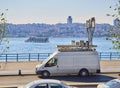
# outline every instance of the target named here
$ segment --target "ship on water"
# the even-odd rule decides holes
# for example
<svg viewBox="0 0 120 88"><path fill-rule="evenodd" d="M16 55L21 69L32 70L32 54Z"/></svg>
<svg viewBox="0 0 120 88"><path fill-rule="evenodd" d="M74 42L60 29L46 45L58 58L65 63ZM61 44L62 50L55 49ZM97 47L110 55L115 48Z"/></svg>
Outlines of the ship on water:
<svg viewBox="0 0 120 88"><path fill-rule="evenodd" d="M29 42L40 43L45 43L49 42L49 38L47 37L41 37L31 36L33 37L29 37L26 41L25 39L25 42Z"/></svg>

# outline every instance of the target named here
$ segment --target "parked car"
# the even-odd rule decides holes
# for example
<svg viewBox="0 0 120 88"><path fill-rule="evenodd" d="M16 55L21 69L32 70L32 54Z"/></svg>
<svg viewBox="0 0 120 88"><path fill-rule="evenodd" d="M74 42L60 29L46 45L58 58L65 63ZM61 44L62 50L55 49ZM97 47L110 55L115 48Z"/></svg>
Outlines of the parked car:
<svg viewBox="0 0 120 88"><path fill-rule="evenodd" d="M108 83L100 84L96 87L98 88L120 88L120 79L114 79L107 82Z"/></svg>
<svg viewBox="0 0 120 88"><path fill-rule="evenodd" d="M29 83L22 88L74 88L70 86L69 86L58 80L48 79L43 79L35 81Z"/></svg>

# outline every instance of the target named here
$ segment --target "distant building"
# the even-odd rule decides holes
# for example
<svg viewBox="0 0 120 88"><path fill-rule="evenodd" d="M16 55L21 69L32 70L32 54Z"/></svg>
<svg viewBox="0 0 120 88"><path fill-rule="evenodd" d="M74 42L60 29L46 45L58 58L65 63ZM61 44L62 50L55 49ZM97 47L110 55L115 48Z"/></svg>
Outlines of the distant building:
<svg viewBox="0 0 120 88"><path fill-rule="evenodd" d="M120 28L120 22L119 18L116 18L114 21L114 27L118 28L119 26Z"/></svg>
<svg viewBox="0 0 120 88"><path fill-rule="evenodd" d="M72 17L70 16L68 16L67 20L67 24L72 24Z"/></svg>

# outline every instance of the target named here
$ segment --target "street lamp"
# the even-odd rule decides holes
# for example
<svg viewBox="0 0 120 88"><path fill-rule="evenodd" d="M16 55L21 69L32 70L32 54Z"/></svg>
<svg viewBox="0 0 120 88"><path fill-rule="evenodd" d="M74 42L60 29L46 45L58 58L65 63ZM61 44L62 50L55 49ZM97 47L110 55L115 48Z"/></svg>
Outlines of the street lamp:
<svg viewBox="0 0 120 88"><path fill-rule="evenodd" d="M88 35L88 38L89 46L92 46L92 41L93 35L95 28L95 17L92 17L92 18L86 21L86 27Z"/></svg>

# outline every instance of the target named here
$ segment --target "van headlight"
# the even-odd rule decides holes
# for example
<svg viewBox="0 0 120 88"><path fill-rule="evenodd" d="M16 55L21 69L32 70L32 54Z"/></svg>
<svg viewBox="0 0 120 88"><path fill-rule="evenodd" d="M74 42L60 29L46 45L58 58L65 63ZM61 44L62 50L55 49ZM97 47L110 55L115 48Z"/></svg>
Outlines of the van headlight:
<svg viewBox="0 0 120 88"><path fill-rule="evenodd" d="M40 65L36 65L36 68L40 67Z"/></svg>
<svg viewBox="0 0 120 88"><path fill-rule="evenodd" d="M36 68L36 70L40 70L42 67L42 65L37 65Z"/></svg>

